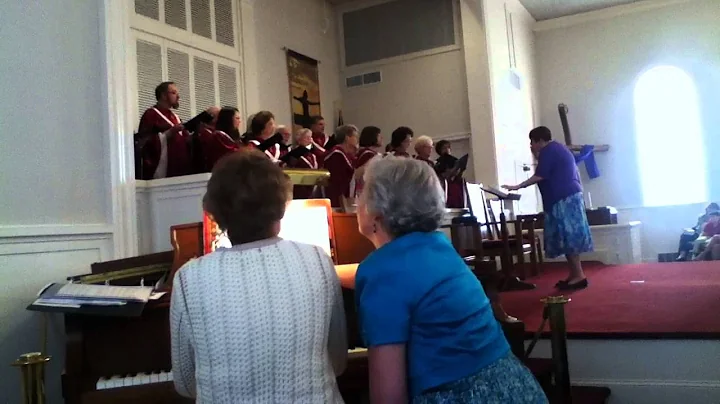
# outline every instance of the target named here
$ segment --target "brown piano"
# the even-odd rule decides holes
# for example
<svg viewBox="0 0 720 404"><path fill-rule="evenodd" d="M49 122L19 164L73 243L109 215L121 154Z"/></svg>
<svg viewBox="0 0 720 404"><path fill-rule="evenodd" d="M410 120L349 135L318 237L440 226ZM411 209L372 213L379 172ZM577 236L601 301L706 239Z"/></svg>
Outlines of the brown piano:
<svg viewBox="0 0 720 404"><path fill-rule="evenodd" d="M67 404L91 403L96 404L127 403L132 402L140 404L191 403L195 400L183 398L175 392L172 377L169 330L169 314L170 292L156 301L151 301L142 307L103 308L64 309L66 337L66 360L62 380L63 395ZM86 283L105 283L123 285L144 284L149 285L171 275L189 259L201 255L203 250L202 223L185 224L171 228L172 251L125 259L93 264L89 275L74 277L75 281ZM364 352L350 351L348 369L337 379L341 392L347 403L358 402L367 392L367 360ZM353 349L360 346L353 292L350 288L343 288L348 327L348 348ZM344 265L337 268L344 286L353 287L356 265ZM357 256L357 252L340 251L340 256ZM341 227L357 225L351 221ZM362 248L369 252L366 244ZM340 233L349 231L343 228Z"/></svg>

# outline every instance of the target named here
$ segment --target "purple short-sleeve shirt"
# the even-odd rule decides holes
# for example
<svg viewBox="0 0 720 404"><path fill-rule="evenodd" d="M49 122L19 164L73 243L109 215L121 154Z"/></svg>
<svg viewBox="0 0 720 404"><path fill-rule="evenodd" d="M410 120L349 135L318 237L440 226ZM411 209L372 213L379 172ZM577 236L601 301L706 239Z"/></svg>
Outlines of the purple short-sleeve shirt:
<svg viewBox="0 0 720 404"><path fill-rule="evenodd" d="M574 156L570 150L564 145L554 141L551 141L540 151L535 175L544 179L538 183L542 197L544 210L549 211L555 203L569 196L582 191L582 187L577 167Z"/></svg>

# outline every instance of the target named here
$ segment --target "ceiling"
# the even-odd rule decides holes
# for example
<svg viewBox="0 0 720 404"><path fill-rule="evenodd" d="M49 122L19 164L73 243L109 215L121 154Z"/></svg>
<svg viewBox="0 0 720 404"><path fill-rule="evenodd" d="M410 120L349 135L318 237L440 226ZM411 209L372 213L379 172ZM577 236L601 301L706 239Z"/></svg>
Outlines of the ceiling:
<svg viewBox="0 0 720 404"><path fill-rule="evenodd" d="M641 0L519 0L535 19L539 21L561 17L591 11L597 10L614 6L636 2ZM330 4L337 5L360 1L362 0L328 0Z"/></svg>
<svg viewBox="0 0 720 404"><path fill-rule="evenodd" d="M634 3L641 0L519 0L524 6L537 21L545 20L587 12L624 4Z"/></svg>

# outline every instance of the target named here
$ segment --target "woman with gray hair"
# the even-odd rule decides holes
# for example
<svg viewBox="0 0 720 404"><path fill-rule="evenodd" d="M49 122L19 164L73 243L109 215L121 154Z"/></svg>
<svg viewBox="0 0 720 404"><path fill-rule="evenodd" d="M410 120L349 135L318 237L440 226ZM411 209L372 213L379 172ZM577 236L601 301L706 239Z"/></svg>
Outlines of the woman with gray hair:
<svg viewBox="0 0 720 404"><path fill-rule="evenodd" d="M444 212L443 192L436 174L428 164L418 160L388 156L383 159L372 159L365 174L365 186L358 200L357 214L360 232L378 248L360 264L356 276L356 299L362 332L368 351L371 402L376 403L547 403L547 399L534 377L511 352L500 326L495 319L489 301L480 284L444 234L438 231Z"/></svg>
<svg viewBox="0 0 720 404"><path fill-rule="evenodd" d="M337 128L334 135L337 145L332 148L324 158L323 166L330 172L329 184L326 188L326 193L331 202L332 208L348 208L350 204L350 185L355 171L353 162L358 149L358 129L353 125L344 125Z"/></svg>

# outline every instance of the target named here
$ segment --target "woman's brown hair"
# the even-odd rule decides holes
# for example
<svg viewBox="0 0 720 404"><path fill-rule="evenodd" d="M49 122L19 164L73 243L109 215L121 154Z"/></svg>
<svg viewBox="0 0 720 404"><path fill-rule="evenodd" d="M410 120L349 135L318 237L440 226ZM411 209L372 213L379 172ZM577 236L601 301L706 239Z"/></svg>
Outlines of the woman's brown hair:
<svg viewBox="0 0 720 404"><path fill-rule="evenodd" d="M220 228L227 231L229 239L233 245L251 242L275 236L274 231L274 224L283 218L287 204L292 196L292 184L289 178L280 167L273 163L262 153L256 150L242 150L230 154L220 160L213 169L207 188L207 192L203 200L204 209L214 218Z"/></svg>

